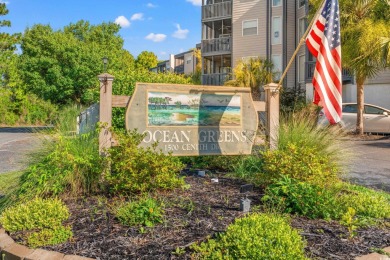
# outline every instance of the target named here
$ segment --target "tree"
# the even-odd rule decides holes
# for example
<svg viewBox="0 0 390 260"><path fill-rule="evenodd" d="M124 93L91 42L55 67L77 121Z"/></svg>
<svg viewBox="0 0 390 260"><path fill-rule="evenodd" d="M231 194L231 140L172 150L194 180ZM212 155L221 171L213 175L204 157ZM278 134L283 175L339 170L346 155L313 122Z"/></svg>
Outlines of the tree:
<svg viewBox="0 0 390 260"><path fill-rule="evenodd" d="M15 68L16 58L17 58L15 53L16 48L16 44L18 43L20 36L19 34L11 34L3 32L1 30L2 27L10 27L12 23L8 20L0 20L0 79L1 82L0 86L5 86L9 87L16 84L13 80L17 81L18 77ZM0 16L4 16L8 14L8 10L5 3L0 3Z"/></svg>
<svg viewBox="0 0 390 260"><path fill-rule="evenodd" d="M194 83L200 85L201 83L202 68L201 59L202 61L201 54L201 50L196 48L192 48L194 49L190 49L193 51L193 55L195 59L196 64L195 69L196 70L192 73L191 77Z"/></svg>
<svg viewBox="0 0 390 260"><path fill-rule="evenodd" d="M387 0L345 0L339 2L340 6L340 13L342 53L342 63L344 68L348 68L355 76L357 88L357 98L358 108L356 129L356 133L363 134L364 85L367 79L372 78L389 66L390 58L389 54L390 38L390 6ZM320 0L310 1L318 8Z"/></svg>
<svg viewBox="0 0 390 260"><path fill-rule="evenodd" d="M131 54L127 51L123 49L123 40L119 35L119 26L113 23L103 23L99 25L90 25L88 22L80 21L75 24L71 24L62 30L55 31L48 25L36 25L26 30L23 36L21 44L22 53L20 59L20 69L23 81L27 90L32 92L44 99L58 104L75 103L87 104L97 100L99 91L97 79L97 75L103 73L103 67L102 58L105 56L109 58L108 72L115 71L127 70L134 67L134 60Z"/></svg>
<svg viewBox="0 0 390 260"><path fill-rule="evenodd" d="M271 61L257 57L259 58L252 58L247 61L240 60L236 66L233 70L233 76L235 78L224 83L229 86L243 87L250 87L252 92L253 97L256 101L260 99L260 87L266 84L271 82L274 76L272 71L273 65Z"/></svg>
<svg viewBox="0 0 390 260"><path fill-rule="evenodd" d="M158 60L156 55L152 52L146 51L142 51L137 57L135 64L136 64L136 68L139 70L149 70L149 69L157 66Z"/></svg>

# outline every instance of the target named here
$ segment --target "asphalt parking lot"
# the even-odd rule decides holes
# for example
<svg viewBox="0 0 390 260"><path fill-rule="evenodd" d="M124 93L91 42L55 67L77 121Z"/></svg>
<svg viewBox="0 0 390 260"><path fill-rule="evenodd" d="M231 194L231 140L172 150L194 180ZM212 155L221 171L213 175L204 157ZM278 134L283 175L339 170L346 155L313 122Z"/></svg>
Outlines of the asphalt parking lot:
<svg viewBox="0 0 390 260"><path fill-rule="evenodd" d="M0 174L5 172L18 171L26 168L29 163L30 154L33 152L38 150L42 145L44 138L43 134L38 134L45 128L35 127L4 127L0 129Z"/></svg>
<svg viewBox="0 0 390 260"><path fill-rule="evenodd" d="M345 178L353 182L366 186L378 188L390 192L390 135L385 136L370 136L363 138L349 138L345 143L345 147L351 155L351 160L348 166L348 170ZM343 156L342 152L339 156Z"/></svg>
<svg viewBox="0 0 390 260"><path fill-rule="evenodd" d="M361 185L378 188L390 192L390 136L368 136L361 138L351 136L344 140L342 144L342 151L340 151L340 156L351 155L347 158L348 164L346 174L344 178ZM26 168L29 162L29 154L34 151L42 147L42 143L44 139L43 135L38 133L44 128L19 127L21 128L0 128L0 174L5 172L16 171Z"/></svg>

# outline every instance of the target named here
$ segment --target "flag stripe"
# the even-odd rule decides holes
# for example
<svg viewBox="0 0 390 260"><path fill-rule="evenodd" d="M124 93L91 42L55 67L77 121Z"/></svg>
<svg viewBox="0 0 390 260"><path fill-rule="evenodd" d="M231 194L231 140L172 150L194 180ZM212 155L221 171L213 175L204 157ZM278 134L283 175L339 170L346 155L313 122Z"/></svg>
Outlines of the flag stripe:
<svg viewBox="0 0 390 260"><path fill-rule="evenodd" d="M340 31L339 20L339 15L338 0L326 0L322 6L320 12L315 18L315 20L306 39L306 43L309 50L316 58L317 60L313 77L313 85L315 89L315 97L319 97L319 98L323 105L325 114L331 124L337 123L341 120L342 108L341 110L342 98L342 94L341 90L342 86L341 59ZM319 101L314 100L318 105Z"/></svg>

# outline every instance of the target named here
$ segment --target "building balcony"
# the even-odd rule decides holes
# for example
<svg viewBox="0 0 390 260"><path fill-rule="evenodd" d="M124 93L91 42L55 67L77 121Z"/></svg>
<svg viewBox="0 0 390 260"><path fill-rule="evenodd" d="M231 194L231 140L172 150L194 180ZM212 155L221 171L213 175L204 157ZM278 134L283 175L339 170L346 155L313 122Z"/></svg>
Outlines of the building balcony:
<svg viewBox="0 0 390 260"><path fill-rule="evenodd" d="M230 78L230 74L226 73L215 73L213 74L203 74L202 77L202 84L205 85L223 85L225 81L229 80Z"/></svg>
<svg viewBox="0 0 390 260"><path fill-rule="evenodd" d="M232 3L231 1L228 1L219 3L214 4L204 5L202 7L202 21L214 19L217 19L228 18L232 16Z"/></svg>
<svg viewBox="0 0 390 260"><path fill-rule="evenodd" d="M184 64L176 66L175 65L174 71L175 73L180 74L184 74Z"/></svg>
<svg viewBox="0 0 390 260"><path fill-rule="evenodd" d="M231 53L232 39L231 35L228 37L222 37L214 39L206 40L202 40L202 49L201 47L202 56L210 55L215 54L226 54Z"/></svg>
<svg viewBox="0 0 390 260"><path fill-rule="evenodd" d="M315 67L316 62L314 61L312 62L306 62L305 76L306 80L307 83L311 83L314 75ZM342 83L345 84L352 83L353 81L353 76L351 72L350 74L350 71L346 69L342 69Z"/></svg>

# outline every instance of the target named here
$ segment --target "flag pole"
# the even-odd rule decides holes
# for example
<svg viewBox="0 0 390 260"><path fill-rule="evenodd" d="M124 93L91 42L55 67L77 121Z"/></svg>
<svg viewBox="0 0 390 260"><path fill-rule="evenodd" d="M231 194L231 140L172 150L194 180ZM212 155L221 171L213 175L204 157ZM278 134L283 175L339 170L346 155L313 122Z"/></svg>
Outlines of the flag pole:
<svg viewBox="0 0 390 260"><path fill-rule="evenodd" d="M278 86L276 90L278 90L282 87L283 81L296 56L297 55L299 50L305 41L306 38L315 20L319 13L322 8L321 8L326 0L323 0L320 6L317 10L316 14L315 14L305 32L300 40L300 41L292 56L283 73L279 81Z"/></svg>

